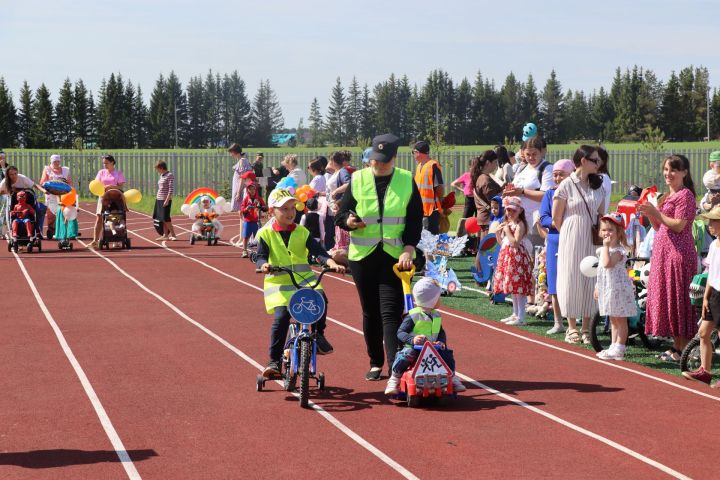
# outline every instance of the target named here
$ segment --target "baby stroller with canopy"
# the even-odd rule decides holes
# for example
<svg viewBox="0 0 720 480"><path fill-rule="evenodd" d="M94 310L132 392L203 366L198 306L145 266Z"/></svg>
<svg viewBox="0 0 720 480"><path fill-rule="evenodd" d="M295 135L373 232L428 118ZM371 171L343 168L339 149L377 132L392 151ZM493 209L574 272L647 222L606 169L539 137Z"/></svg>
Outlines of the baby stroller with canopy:
<svg viewBox="0 0 720 480"><path fill-rule="evenodd" d="M28 253L31 253L35 247L38 251L42 251L42 241L40 237L40 231L38 223L38 209L35 195L32 190L22 190L12 193L6 201L8 205L5 214L5 223L9 231L8 238L8 251L13 251L17 253L21 247L24 247ZM16 211L15 207L19 203L26 205L29 207L26 211Z"/></svg>
<svg viewBox="0 0 720 480"><path fill-rule="evenodd" d="M108 188L101 198L101 219L103 228L101 237L99 241L99 249L105 248L110 249L111 245L119 245L123 248L131 249L131 242L127 235L126 224L126 205L124 196L122 190L115 188Z"/></svg>

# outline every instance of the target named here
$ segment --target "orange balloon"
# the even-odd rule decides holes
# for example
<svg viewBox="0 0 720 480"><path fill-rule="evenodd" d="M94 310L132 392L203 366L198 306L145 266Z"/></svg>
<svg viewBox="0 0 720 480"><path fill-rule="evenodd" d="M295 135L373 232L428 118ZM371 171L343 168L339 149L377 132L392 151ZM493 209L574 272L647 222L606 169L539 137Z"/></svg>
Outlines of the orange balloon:
<svg viewBox="0 0 720 480"><path fill-rule="evenodd" d="M304 203L306 202L308 198L307 193L303 192L302 192L298 195L298 200L299 198L300 202Z"/></svg>
<svg viewBox="0 0 720 480"><path fill-rule="evenodd" d="M60 197L60 202L63 206L68 207L72 206L75 204L77 197L76 191L73 187L70 192Z"/></svg>

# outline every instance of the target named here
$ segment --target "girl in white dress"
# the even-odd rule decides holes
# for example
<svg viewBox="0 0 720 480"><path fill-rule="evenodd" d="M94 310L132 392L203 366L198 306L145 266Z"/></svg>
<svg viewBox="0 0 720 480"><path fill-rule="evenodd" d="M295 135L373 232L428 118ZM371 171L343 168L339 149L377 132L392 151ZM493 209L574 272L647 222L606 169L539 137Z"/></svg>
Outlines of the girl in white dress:
<svg viewBox="0 0 720 480"><path fill-rule="evenodd" d="M599 260L594 298L598 299L600 316L609 316L612 330L612 342L609 348L598 353L599 358L609 360L623 360L625 351L628 332L628 325L627 318L637 315L633 284L626 270L627 252L627 243L623 216L617 212L601 217L600 235L603 240L603 246L599 248Z"/></svg>

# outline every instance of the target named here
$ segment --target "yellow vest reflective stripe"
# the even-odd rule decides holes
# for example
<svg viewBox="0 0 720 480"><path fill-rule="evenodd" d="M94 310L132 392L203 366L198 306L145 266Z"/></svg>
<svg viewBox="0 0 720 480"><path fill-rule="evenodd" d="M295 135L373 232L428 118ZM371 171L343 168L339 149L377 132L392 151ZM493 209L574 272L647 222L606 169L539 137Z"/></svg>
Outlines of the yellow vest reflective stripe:
<svg viewBox="0 0 720 480"><path fill-rule="evenodd" d="M439 165L437 161L433 160L430 160L423 165L418 165L415 176L415 181L418 187L422 200L424 217L430 216L434 210L438 210L441 208L439 199L436 199L433 184L433 165Z"/></svg>
<svg viewBox="0 0 720 480"><path fill-rule="evenodd" d="M378 195L375 185L375 178L370 168L364 168L353 173L351 181L352 196L357 200L356 212L368 226L350 232L349 259L355 261L363 259L381 244L384 251L395 258L399 258L404 246L402 240L402 235L405 229L405 217L412 193L412 175L409 171L398 168L394 168L390 182L386 190L383 202L383 217L380 216Z"/></svg>
<svg viewBox="0 0 720 480"><path fill-rule="evenodd" d="M307 229L299 225L291 232L287 247L284 243L280 233L275 231L269 226L259 229L258 236L269 246L270 252L268 262L273 266L289 268L294 272L297 283L303 286L314 283L316 278L307 262L308 252L306 245L309 234ZM288 272L278 272L264 276L264 299L267 313L273 313L275 307L287 306L290 298L296 290ZM318 290L323 289L319 285Z"/></svg>
<svg viewBox="0 0 720 480"><path fill-rule="evenodd" d="M430 313L424 312L421 307L416 307L407 312L415 323L412 332L413 336L423 335L431 342L436 342L441 328L441 316L436 310L432 310Z"/></svg>

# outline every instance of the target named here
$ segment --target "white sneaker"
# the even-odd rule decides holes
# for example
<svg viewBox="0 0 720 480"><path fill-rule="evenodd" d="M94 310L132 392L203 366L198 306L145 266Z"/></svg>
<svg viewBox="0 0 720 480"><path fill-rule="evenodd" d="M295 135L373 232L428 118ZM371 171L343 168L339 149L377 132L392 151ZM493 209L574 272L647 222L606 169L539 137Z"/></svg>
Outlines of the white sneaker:
<svg viewBox="0 0 720 480"><path fill-rule="evenodd" d="M598 354L598 358L608 360L624 360L624 349L615 347L607 350L604 350Z"/></svg>
<svg viewBox="0 0 720 480"><path fill-rule="evenodd" d="M384 393L387 395L395 395L399 393L399 389L400 377L396 377L395 375L391 375L386 386Z"/></svg>
<svg viewBox="0 0 720 480"><path fill-rule="evenodd" d="M526 325L526 324L525 320L522 320L518 318L514 318L513 320L506 322L506 325L517 326L522 326Z"/></svg>
<svg viewBox="0 0 720 480"><path fill-rule="evenodd" d="M548 335L551 335L560 333L564 333L565 331L564 327L561 325L555 325L545 333Z"/></svg>
<svg viewBox="0 0 720 480"><path fill-rule="evenodd" d="M460 379L457 375L453 375L452 380L453 390L456 392L461 392L466 391L466 388Z"/></svg>
<svg viewBox="0 0 720 480"><path fill-rule="evenodd" d="M509 322L517 319L518 318L514 315L511 315L511 316L500 320L500 322L504 323L508 323Z"/></svg>

